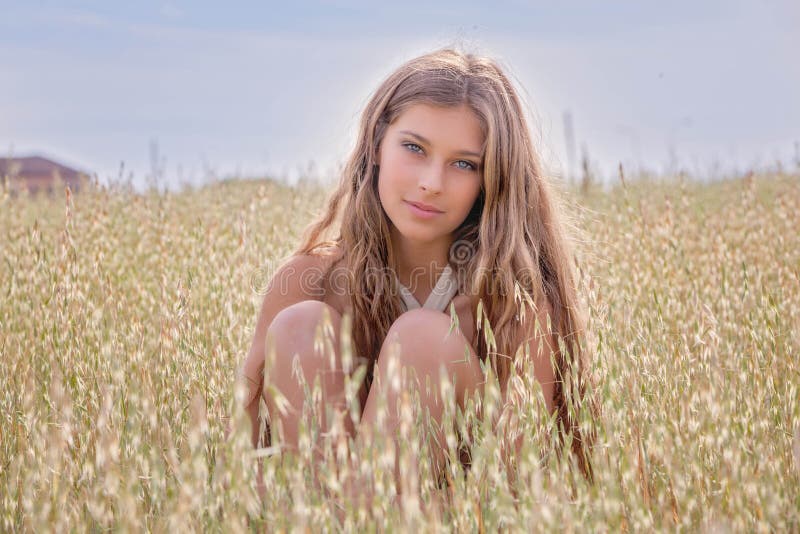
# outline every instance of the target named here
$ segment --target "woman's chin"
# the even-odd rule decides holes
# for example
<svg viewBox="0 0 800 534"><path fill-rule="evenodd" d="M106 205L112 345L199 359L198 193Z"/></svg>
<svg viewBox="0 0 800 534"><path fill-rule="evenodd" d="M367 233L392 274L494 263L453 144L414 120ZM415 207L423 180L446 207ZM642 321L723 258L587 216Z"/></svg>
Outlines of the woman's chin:
<svg viewBox="0 0 800 534"><path fill-rule="evenodd" d="M434 242L442 238L444 235L431 232L422 232L410 230L405 232L401 230L399 232L400 237L411 243L415 243L422 244Z"/></svg>
<svg viewBox="0 0 800 534"><path fill-rule="evenodd" d="M410 242L422 244L434 242L440 240L445 236L451 235L451 233L444 232L441 228L441 225L437 225L424 222L402 220L399 225L392 220L392 225L394 228L393 233L398 237Z"/></svg>

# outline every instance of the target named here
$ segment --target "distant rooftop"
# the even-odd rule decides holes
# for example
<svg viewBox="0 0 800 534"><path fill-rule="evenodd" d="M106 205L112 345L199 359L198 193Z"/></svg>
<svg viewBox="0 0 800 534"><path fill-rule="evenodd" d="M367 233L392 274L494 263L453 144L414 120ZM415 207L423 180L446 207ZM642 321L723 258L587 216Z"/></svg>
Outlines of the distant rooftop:
<svg viewBox="0 0 800 534"><path fill-rule="evenodd" d="M45 192L52 193L57 179L61 180L64 184L69 185L72 191L79 191L83 179L88 179L88 173L78 170L44 157L38 156L28 156L30 157L7 158L0 158L0 182L7 177L12 191L19 191L26 188L29 193Z"/></svg>

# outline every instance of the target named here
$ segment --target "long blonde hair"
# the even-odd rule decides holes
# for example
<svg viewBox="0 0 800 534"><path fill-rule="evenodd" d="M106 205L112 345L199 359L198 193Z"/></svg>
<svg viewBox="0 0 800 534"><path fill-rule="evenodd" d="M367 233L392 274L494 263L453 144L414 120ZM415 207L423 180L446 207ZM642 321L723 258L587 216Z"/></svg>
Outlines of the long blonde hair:
<svg viewBox="0 0 800 534"><path fill-rule="evenodd" d="M477 334L476 353L483 362L488 359L502 386L508 380L511 364L521 357L517 349L526 337L517 318L520 309L515 296L524 295L523 302L538 303L545 297L552 307L552 332L565 342L554 356L556 380L554 398L561 434L572 434L572 448L582 472L591 478L591 467L588 460L589 438L580 434L579 413L585 388L586 352L580 341L585 329L577 291L573 257L552 193L533 144L517 92L495 61L489 58L444 48L408 61L387 77L368 101L361 118L356 145L343 170L338 187L333 192L321 217L309 226L295 254L317 254L333 245L339 246L348 272L347 281L352 317L354 352L367 362L369 378L389 327L403 312L392 268L396 265L390 238L390 223L380 204L377 187L378 166L377 151L388 126L409 106L420 103L449 107L467 104L480 119L486 140L481 191L471 211L455 232L449 258L456 268L459 291L481 302L485 319L493 332L496 347L488 346L486 336ZM339 233L332 241L323 237L338 225Z"/></svg>

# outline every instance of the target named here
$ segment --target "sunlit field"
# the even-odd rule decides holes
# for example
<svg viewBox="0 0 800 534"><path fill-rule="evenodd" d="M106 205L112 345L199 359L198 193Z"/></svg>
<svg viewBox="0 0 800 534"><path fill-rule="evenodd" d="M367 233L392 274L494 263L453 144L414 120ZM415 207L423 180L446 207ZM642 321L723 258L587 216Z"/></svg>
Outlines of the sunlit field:
<svg viewBox="0 0 800 534"><path fill-rule="evenodd" d="M358 473L336 467L349 448L330 446L333 455L321 464L310 464L310 444L324 439L315 426L304 428L299 454L253 453L244 412L236 410L235 374L249 347L260 303L270 275L297 242L307 222L322 206L326 191L307 185L291 188L268 181L220 182L194 192L135 194L121 187L92 187L69 196L62 186L53 197L16 197L0 187L0 531L50 531L118 529L137 531L357 530L462 531L643 531L657 529L737 531L799 531L800 519L800 175L757 175L702 184L678 177L618 181L614 188L567 189L562 197L578 238L582 293L590 310L588 339L600 413L592 460L596 479L590 485L569 461L560 461L549 447L556 429L543 414L536 388L504 428L529 436L515 465L513 489L498 455L501 436L478 424L471 447L472 465L466 472L457 460L448 465L448 484L440 490L429 475L426 433L413 402L405 406L405 436L396 452L387 440L359 452ZM342 478L350 475L373 487L376 499L369 508L342 497ZM398 454L407 476L402 502L395 499L391 469ZM447 412L449 457L457 458L453 427L468 423L469 415ZM261 461L267 490L262 500L256 491L255 467ZM484 403L490 410L500 395L491 380Z"/></svg>

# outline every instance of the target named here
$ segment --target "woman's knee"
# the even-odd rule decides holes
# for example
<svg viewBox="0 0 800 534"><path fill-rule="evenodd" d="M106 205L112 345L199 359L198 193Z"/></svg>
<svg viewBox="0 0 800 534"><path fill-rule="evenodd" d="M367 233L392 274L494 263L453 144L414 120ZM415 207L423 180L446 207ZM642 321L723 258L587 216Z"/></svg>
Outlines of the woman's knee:
<svg viewBox="0 0 800 534"><path fill-rule="evenodd" d="M454 346L466 341L461 332L449 315L435 310L425 309L414 309L399 316L391 326L387 335L387 341L390 334L396 339L398 338L407 345L413 345L422 347L428 346L432 343Z"/></svg>
<svg viewBox="0 0 800 534"><path fill-rule="evenodd" d="M390 332L393 331L398 334L421 333L432 333L436 331L445 332L449 327L451 323L451 318L445 313L430 309L421 308L408 311L400 315L390 327Z"/></svg>
<svg viewBox="0 0 800 534"><path fill-rule="evenodd" d="M273 319L267 331L294 333L298 331L288 331L292 329L299 328L305 330L316 328L320 323L327 311L327 313L332 323L337 323L341 320L339 313L329 305L321 301L313 300L304 300L283 308Z"/></svg>
<svg viewBox="0 0 800 534"><path fill-rule="evenodd" d="M315 346L315 339L319 339L320 335L329 338L334 352L338 346L338 336L341 320L340 314L326 303L314 300L304 300L288 306L280 311L273 319L267 331L267 357L270 357L270 349L273 349L275 360L273 364L280 366L290 365L294 355L298 355L303 360L308 360L318 356ZM324 358L317 358L319 364L323 363ZM331 329L326 328L326 321L329 325Z"/></svg>
<svg viewBox="0 0 800 534"><path fill-rule="evenodd" d="M443 364L450 370L459 362L471 363L469 359L465 359L465 350L474 357L474 353L458 327L452 321L449 315L435 310L417 309L402 314L392 325L387 334L378 364L384 366L389 362L380 362L395 352L389 349L388 345L398 342L400 349L399 354L401 362L405 365L434 369Z"/></svg>

